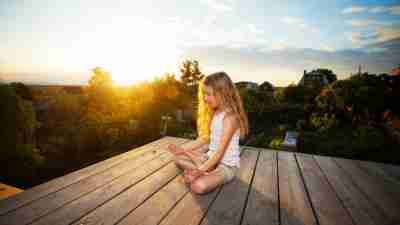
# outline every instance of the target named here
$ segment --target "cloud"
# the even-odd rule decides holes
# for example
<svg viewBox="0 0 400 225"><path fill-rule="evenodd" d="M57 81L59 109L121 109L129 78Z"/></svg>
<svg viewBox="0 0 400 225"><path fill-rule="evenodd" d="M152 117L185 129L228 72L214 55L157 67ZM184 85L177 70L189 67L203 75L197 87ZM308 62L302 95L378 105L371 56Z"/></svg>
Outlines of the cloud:
<svg viewBox="0 0 400 225"><path fill-rule="evenodd" d="M384 6L376 6L371 8L370 7L369 12L374 13L380 13L387 12L388 10L388 8Z"/></svg>
<svg viewBox="0 0 400 225"><path fill-rule="evenodd" d="M344 78L355 72L360 64L369 72L376 73L390 72L393 67L397 66L400 55L400 38L381 45L372 45L365 49L353 49L330 51L310 49L301 49L287 48L271 50L265 49L260 49L264 51L247 51L244 49L233 49L222 46L194 47L184 51L185 55L199 60L200 64L209 72L216 70L225 70L237 81L245 79L257 82L269 81L276 85L287 85L292 81L298 81L301 77L304 70L310 70L318 68L326 68L331 69L337 74L339 78Z"/></svg>
<svg viewBox="0 0 400 225"><path fill-rule="evenodd" d="M304 24L304 23L302 18L294 17L284 17L282 20L283 22L287 24L292 25Z"/></svg>
<svg viewBox="0 0 400 225"><path fill-rule="evenodd" d="M352 26L357 27L377 26L385 26L393 24L391 23L393 22L381 21L369 19L354 19L352 20L345 21Z"/></svg>
<svg viewBox="0 0 400 225"><path fill-rule="evenodd" d="M387 12L394 15L400 15L400 5L396 5L392 6L374 6L370 7L364 6L353 6L346 8L342 10L342 14L348 14L365 12L374 13L374 14L381 13L387 13Z"/></svg>
<svg viewBox="0 0 400 225"><path fill-rule="evenodd" d="M264 32L265 31L261 29L256 26L257 25L252 24L248 24L248 29L249 27L250 32L257 34L263 34Z"/></svg>
<svg viewBox="0 0 400 225"><path fill-rule="evenodd" d="M334 52L337 50L333 47L325 44L323 44L321 50L323 50L329 52Z"/></svg>
<svg viewBox="0 0 400 225"><path fill-rule="evenodd" d="M385 26L379 27L377 28L377 32L379 35L378 39L377 41L381 42L390 40L398 38L400 38L400 24L395 24L391 26Z"/></svg>
<svg viewBox="0 0 400 225"><path fill-rule="evenodd" d="M400 15L400 4L399 6L395 6L391 7L390 8L391 13L395 15Z"/></svg>
<svg viewBox="0 0 400 225"><path fill-rule="evenodd" d="M368 11L371 13L384 13L389 12L391 14L396 15L400 15L400 6L390 6L392 7L384 6L377 6L370 8Z"/></svg>
<svg viewBox="0 0 400 225"><path fill-rule="evenodd" d="M224 2L220 0L201 0L205 3L211 8L216 10L218 11L222 11L226 12L228 11L232 11L233 9L232 5L230 5L231 1L226 1Z"/></svg>
<svg viewBox="0 0 400 225"><path fill-rule="evenodd" d="M365 12L363 11L367 10L367 8L363 6L352 6L347 8L346 8L342 10L342 14L349 14L356 13Z"/></svg>
<svg viewBox="0 0 400 225"><path fill-rule="evenodd" d="M284 17L282 20L282 22L286 24L300 27L301 29L308 30L315 33L319 32L319 29L310 25L305 22L303 18L297 17Z"/></svg>
<svg viewBox="0 0 400 225"><path fill-rule="evenodd" d="M362 32L364 33L358 32L350 32L348 35L350 41L351 41L357 45L360 46L363 44L367 42L373 42L377 40L379 36L379 33L377 32Z"/></svg>
<svg viewBox="0 0 400 225"><path fill-rule="evenodd" d="M363 30L365 31L352 32L346 33L349 40L358 47L360 47L371 44L375 43L382 42L398 38L400 38L400 23L384 23L377 21L373 21L366 20L364 21L352 21L350 24L353 26L366 27L371 25L375 25L373 29Z"/></svg>

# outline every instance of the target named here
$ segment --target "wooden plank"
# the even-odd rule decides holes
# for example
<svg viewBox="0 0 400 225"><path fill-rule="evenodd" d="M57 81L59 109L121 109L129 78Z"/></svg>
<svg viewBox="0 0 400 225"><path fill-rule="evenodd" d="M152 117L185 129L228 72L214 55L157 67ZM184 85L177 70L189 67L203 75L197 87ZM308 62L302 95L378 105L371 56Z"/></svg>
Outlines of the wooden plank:
<svg viewBox="0 0 400 225"><path fill-rule="evenodd" d="M155 172L139 183L121 193L109 201L97 208L93 211L71 224L78 225L84 224L87 225L98 225L96 224L108 225L115 224L145 201L165 185L173 179L180 173L180 169L177 168L173 162L171 162L166 166Z"/></svg>
<svg viewBox="0 0 400 225"><path fill-rule="evenodd" d="M200 195L190 192L187 194L185 196L171 211L161 222L160 225L198 225L206 212L219 193L222 187L220 187L209 193L204 195Z"/></svg>
<svg viewBox="0 0 400 225"><path fill-rule="evenodd" d="M363 170L359 167L357 162L349 159L333 158L338 165L344 169L352 178L360 190L365 193L370 200L370 204L375 204L382 209L390 222L392 224L400 223L400 216L399 212L400 206L400 202L395 199L386 191L386 187L382 184L381 180L375 177L370 175Z"/></svg>
<svg viewBox="0 0 400 225"><path fill-rule="evenodd" d="M114 198L126 190L136 185L148 176L163 167L171 161L163 156L147 163L146 167L142 167L135 170L130 173L128 173L123 176L92 192L64 205L60 208L57 209L33 222L32 224L38 225L53 224L55 225L60 224L69 224L81 218L94 210L101 205Z"/></svg>
<svg viewBox="0 0 400 225"><path fill-rule="evenodd" d="M43 197L49 194L57 191L79 181L95 174L99 173L112 167L128 159L133 158L159 148L169 142L184 141L184 139L181 139L170 137L163 138L138 148L133 151L130 151L119 155L89 166L61 177L56 178L47 182L36 186L26 190L11 197L4 199L0 201L0 215L3 215L35 200Z"/></svg>
<svg viewBox="0 0 400 225"><path fill-rule="evenodd" d="M167 152L162 148L151 151L147 154L140 155L134 158L128 159L113 167L100 173L94 175L73 184L59 191L55 192L10 212L0 216L0 224L5 220L9 225L18 224L24 224L29 223L64 205L69 202L79 198L105 185L115 179L127 173L131 173L139 167L158 157L162 154Z"/></svg>
<svg viewBox="0 0 400 225"><path fill-rule="evenodd" d="M163 154L153 160L145 161L141 163L147 165L142 167L131 166L131 171L101 187L75 200L64 205L60 208L46 216L41 218L32 224L57 224L66 222L70 223L80 218L108 200L113 198L121 192L130 187L136 184L149 175L172 161L172 155L168 153L167 154ZM190 143L186 143L188 146Z"/></svg>
<svg viewBox="0 0 400 225"><path fill-rule="evenodd" d="M269 150L261 150L255 173L243 219L242 224L246 225L249 224L253 225L264 224L278 225L279 221L279 208L278 195L277 152Z"/></svg>
<svg viewBox="0 0 400 225"><path fill-rule="evenodd" d="M400 165L387 164L381 163L378 165L384 170L386 175L390 177L390 178L395 180L399 182L400 182Z"/></svg>
<svg viewBox="0 0 400 225"><path fill-rule="evenodd" d="M220 192L222 188L220 187L209 193L205 195L199 195L189 192L164 219L159 223L162 225L195 225L199 224L201 220L204 216L208 209ZM245 148L247 151L247 146L245 147L241 146L243 154ZM252 148L251 150L259 151L259 149Z"/></svg>
<svg viewBox="0 0 400 225"><path fill-rule="evenodd" d="M116 224L121 225L149 225L158 224L178 201L181 200L184 195L188 193L189 187L184 183L183 176L180 175L171 182L157 192L152 197L137 208L121 221Z"/></svg>
<svg viewBox="0 0 400 225"><path fill-rule="evenodd" d="M396 172L400 173L400 166L389 165L385 165L382 163L367 161L355 160L363 170L364 170L372 176L374 176L378 179L381 179L383 183L384 181L386 187L386 184L388 189L385 189L392 192L390 193L394 195L392 196L400 199L400 180L395 176L399 176L400 174L395 174L395 171ZM390 168L389 170L386 168Z"/></svg>
<svg viewBox="0 0 400 225"><path fill-rule="evenodd" d="M384 187L384 190L387 195L391 198L393 202L395 202L398 207L399 210L400 208L400 182L395 179L391 176L384 170L382 168L379 164L375 162L366 161L354 160L359 164L357 165L372 177L374 177L379 184ZM400 222L400 217L399 215L395 216L398 217Z"/></svg>
<svg viewBox="0 0 400 225"><path fill-rule="evenodd" d="M242 152L241 161L241 167L238 173L238 177L228 184L224 185L220 193L217 197L215 201L203 219L201 223L203 225L209 225L213 224L224 225L239 224L241 219L242 214L245 207L245 203L248 193L251 184L250 184L256 164L256 162L259 152L246 150Z"/></svg>
<svg viewBox="0 0 400 225"><path fill-rule="evenodd" d="M280 211L280 220L282 225L306 225L317 224L316 218L311 207L311 204L307 195L301 175L293 154L288 152L280 151L278 154L278 169L279 189Z"/></svg>
<svg viewBox="0 0 400 225"><path fill-rule="evenodd" d="M356 225L388 225L390 224L386 217L381 209L370 203L368 198L362 193L354 183L350 176L341 168L329 157L321 156L314 156L314 157L329 181L332 185L341 200L351 215Z"/></svg>
<svg viewBox="0 0 400 225"><path fill-rule="evenodd" d="M313 206L320 225L353 225L353 221L351 217L333 189L318 165L312 156L296 153L296 158L298 163Z"/></svg>

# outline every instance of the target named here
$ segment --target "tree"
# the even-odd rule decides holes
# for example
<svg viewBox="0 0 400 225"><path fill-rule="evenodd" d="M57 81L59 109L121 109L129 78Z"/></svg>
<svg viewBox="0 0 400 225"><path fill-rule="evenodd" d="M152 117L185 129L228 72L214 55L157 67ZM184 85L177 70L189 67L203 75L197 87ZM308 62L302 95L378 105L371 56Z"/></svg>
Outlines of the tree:
<svg viewBox="0 0 400 225"><path fill-rule="evenodd" d="M105 71L100 67L96 67L92 70L93 74L88 82L88 86L86 87L86 91L88 95L88 103L89 105L88 110L92 113L99 113L107 115L111 115L113 111L113 107L112 107L114 96L113 85L113 81L110 73Z"/></svg>
<svg viewBox="0 0 400 225"><path fill-rule="evenodd" d="M273 91L274 89L273 85L269 82L268 81L264 81L259 87L259 90L262 91Z"/></svg>
<svg viewBox="0 0 400 225"><path fill-rule="evenodd" d="M186 85L190 87L196 86L197 84L204 76L200 70L198 61L194 60L190 60L188 59L183 61L181 67L180 66L181 78L182 82Z"/></svg>
<svg viewBox="0 0 400 225"><path fill-rule="evenodd" d="M30 184L37 174L37 170L43 163L43 159L35 145L35 141L34 132L38 125L33 107L31 102L26 100L22 99L10 85L0 85L0 120L1 124L0 129L0 139L2 147L0 149L0 170L7 181L13 184L25 187L30 186Z"/></svg>
<svg viewBox="0 0 400 225"><path fill-rule="evenodd" d="M180 77L190 96L195 100L196 95L198 86L198 83L204 76L200 70L198 61L194 60L190 60L188 59L183 61L180 67L181 77Z"/></svg>
<svg viewBox="0 0 400 225"><path fill-rule="evenodd" d="M34 99L32 92L26 85L20 82L14 82L9 85L12 86L17 94L22 98L25 100L33 101Z"/></svg>
<svg viewBox="0 0 400 225"><path fill-rule="evenodd" d="M337 75L332 72L332 70L322 68L318 68L318 69L312 71L311 73L313 73L313 72L326 75L327 78L329 83L331 83L337 80Z"/></svg>

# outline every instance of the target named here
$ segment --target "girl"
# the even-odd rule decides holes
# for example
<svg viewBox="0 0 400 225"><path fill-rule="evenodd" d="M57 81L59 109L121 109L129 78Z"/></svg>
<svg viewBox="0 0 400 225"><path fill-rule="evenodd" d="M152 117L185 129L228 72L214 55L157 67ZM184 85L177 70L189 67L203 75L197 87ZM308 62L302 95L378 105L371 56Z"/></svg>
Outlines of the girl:
<svg viewBox="0 0 400 225"><path fill-rule="evenodd" d="M218 72L209 75L201 80L198 91L198 116L197 121L199 137L191 147L183 148L172 144L168 146L168 150L175 155L173 160L178 166L184 170L184 178L187 183L190 183L190 187L193 192L200 194L207 193L220 185L231 181L235 176L240 164L239 138L243 138L249 133L248 121L239 93L234 84L225 72Z"/></svg>

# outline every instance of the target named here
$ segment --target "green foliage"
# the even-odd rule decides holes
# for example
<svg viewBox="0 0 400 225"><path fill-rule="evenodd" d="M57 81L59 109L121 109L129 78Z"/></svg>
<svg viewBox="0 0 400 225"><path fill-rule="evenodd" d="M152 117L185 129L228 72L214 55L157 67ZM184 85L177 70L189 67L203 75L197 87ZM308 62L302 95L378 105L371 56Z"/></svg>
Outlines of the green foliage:
<svg viewBox="0 0 400 225"><path fill-rule="evenodd" d="M34 97L32 92L25 84L18 82L14 82L9 85L15 90L15 91L17 95L19 95L22 99L30 101L34 101Z"/></svg>
<svg viewBox="0 0 400 225"><path fill-rule="evenodd" d="M279 149L284 140L282 139L284 138L275 138L273 139L272 139L269 145L269 147L275 149Z"/></svg>
<svg viewBox="0 0 400 225"><path fill-rule="evenodd" d="M204 76L200 70L199 66L199 62L195 60L190 60L188 59L183 61L180 67L181 77L181 79L184 85L189 86L195 86Z"/></svg>
<svg viewBox="0 0 400 225"><path fill-rule="evenodd" d="M85 111L86 99L81 95L73 95L65 94L67 95L62 95L54 97L52 101L50 102L49 107L47 111L47 115L48 121L59 124L60 123L70 123L75 125L80 122Z"/></svg>
<svg viewBox="0 0 400 225"><path fill-rule="evenodd" d="M320 132L321 132L334 127L338 125L339 121L336 119L336 115L335 114L323 113L312 113L312 114L310 117L310 122L312 126Z"/></svg>
<svg viewBox="0 0 400 225"><path fill-rule="evenodd" d="M352 137L353 137L352 141L353 149L356 151L363 151L367 153L369 149L376 150L381 150L383 145L384 145L384 135L382 131L377 128L375 128L371 126L361 126L357 129L352 131Z"/></svg>
<svg viewBox="0 0 400 225"><path fill-rule="evenodd" d="M16 144L12 152L8 151L2 152L2 156L0 160L1 165L0 168L2 172L2 176L7 180L7 182L19 187L25 188L31 186L34 181L38 176L39 171L45 163L45 159L40 153L38 149L32 144Z"/></svg>
<svg viewBox="0 0 400 225"><path fill-rule="evenodd" d="M307 104L313 101L314 99L319 93L322 87L320 86L312 86L314 87L306 86L301 86L291 85L276 93L276 95L277 99L281 102L300 104Z"/></svg>
<svg viewBox="0 0 400 225"><path fill-rule="evenodd" d="M12 86L8 85L0 85L0 119L1 123L0 130L0 139L2 146L0 149L0 169L4 177L13 184L16 184L23 187L29 186L30 182L36 177L38 169L43 165L44 160L39 151L35 146L36 139L35 136L35 130L39 124L36 119L35 113L31 102L20 97Z"/></svg>
<svg viewBox="0 0 400 225"><path fill-rule="evenodd" d="M15 148L15 143L17 143L17 126L16 121L17 121L16 117L18 110L17 104L19 99L14 90L9 85L0 84L0 119L1 123L0 130L0 138L2 145L2 149L3 151Z"/></svg>
<svg viewBox="0 0 400 225"><path fill-rule="evenodd" d="M385 109L385 86L383 81L378 77L374 75L365 74L351 77L350 79L337 81L334 83L324 88L316 99L316 107L314 110L319 112L323 115L324 113L335 114L339 120L345 120L349 119L349 122L358 124L359 123L368 123L368 121L380 122L381 115Z"/></svg>
<svg viewBox="0 0 400 225"><path fill-rule="evenodd" d="M113 81L110 73L105 71L100 67L96 67L92 70L93 74L88 83L88 85L85 89L88 96L88 110L90 113L94 111L105 114L110 116L115 109L115 95L113 87Z"/></svg>
<svg viewBox="0 0 400 225"><path fill-rule="evenodd" d="M259 90L261 91L265 91L263 92L268 91L273 92L274 90L274 89L273 85L269 82L268 81L264 81L260 86L259 84Z"/></svg>
<svg viewBox="0 0 400 225"><path fill-rule="evenodd" d="M390 158L395 154L385 154L385 152L389 153L394 146L392 144L386 145L383 131L378 128L370 126L362 126L355 129L350 126L342 126L320 132L305 132L304 137L304 149L307 153L327 155L338 157L350 158L368 160L375 160L380 159L384 161L395 161L400 162L398 158Z"/></svg>
<svg viewBox="0 0 400 225"><path fill-rule="evenodd" d="M185 88L185 91L195 100L197 94L198 86L199 81L204 77L204 75L201 71L199 66L199 62L195 60L185 59L180 66L180 74L181 72L180 78Z"/></svg>
<svg viewBox="0 0 400 225"><path fill-rule="evenodd" d="M244 106L246 112L263 112L270 108L275 102L274 96L273 96L272 92L268 92L250 89L242 88L239 90Z"/></svg>

